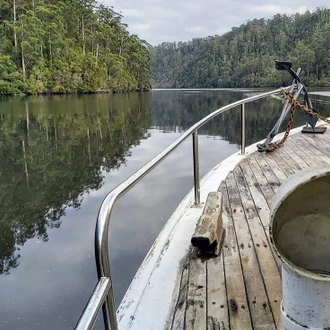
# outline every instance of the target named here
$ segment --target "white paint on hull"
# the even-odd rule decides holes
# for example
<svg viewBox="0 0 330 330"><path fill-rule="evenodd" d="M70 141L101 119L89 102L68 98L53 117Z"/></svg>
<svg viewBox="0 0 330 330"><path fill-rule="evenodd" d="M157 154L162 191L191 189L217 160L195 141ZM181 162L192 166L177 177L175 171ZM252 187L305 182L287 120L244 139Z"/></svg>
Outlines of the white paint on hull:
<svg viewBox="0 0 330 330"><path fill-rule="evenodd" d="M191 237L195 229L197 221L201 215L203 207L194 207L194 192L193 188L182 201L169 219L152 246L137 272L122 301L117 311L119 330L134 329L142 330L155 329L159 330L168 328L176 299L178 294L181 265L189 250ZM246 155L242 155L238 152L225 159L204 176L201 182L201 203L205 203L208 193L217 190L220 184L241 160L247 155L256 151L256 143L246 148ZM301 131L301 127L291 130L291 135ZM282 138L284 134L278 134L277 141Z"/></svg>

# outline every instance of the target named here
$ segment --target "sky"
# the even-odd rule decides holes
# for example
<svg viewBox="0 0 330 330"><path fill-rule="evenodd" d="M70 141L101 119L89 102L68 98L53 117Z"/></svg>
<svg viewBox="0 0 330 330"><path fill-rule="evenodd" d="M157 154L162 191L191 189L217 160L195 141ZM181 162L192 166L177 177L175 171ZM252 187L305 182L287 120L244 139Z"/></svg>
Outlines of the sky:
<svg viewBox="0 0 330 330"><path fill-rule="evenodd" d="M188 41L194 38L221 35L240 25L245 23L249 20L264 18L270 18L278 13L290 15L296 13L303 13L308 10L313 11L318 8L330 8L330 0L279 0L275 1L259 0L145 0L100 0L99 2L107 6L112 6L115 11L123 15L122 22L128 24L128 29L131 34L136 34L141 39L145 40L152 45L156 45L163 42Z"/></svg>

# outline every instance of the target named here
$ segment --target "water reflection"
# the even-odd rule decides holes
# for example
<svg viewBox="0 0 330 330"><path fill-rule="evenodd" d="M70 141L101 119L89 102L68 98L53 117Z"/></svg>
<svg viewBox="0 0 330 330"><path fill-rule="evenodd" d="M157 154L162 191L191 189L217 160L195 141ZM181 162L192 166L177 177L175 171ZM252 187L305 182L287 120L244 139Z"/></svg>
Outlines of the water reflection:
<svg viewBox="0 0 330 330"><path fill-rule="evenodd" d="M182 132L189 128L204 116L219 108L243 98L251 96L255 94L256 90L206 90L197 92L195 91L182 91L178 90L170 92L166 90L161 90L154 92L158 95L152 99L153 119L153 123L154 127L161 129L165 132L175 130ZM281 95L275 95L246 104L246 138L247 144L254 143L265 137L274 125L281 114L283 103ZM238 107L220 115L199 130L200 134L206 134L214 136L219 136L235 144L240 145L241 141L240 129L241 125L241 117L240 108ZM330 108L328 105L329 100L328 96L329 92L319 92L311 94L313 104L323 116L330 116ZM301 110L297 110L294 121L294 127L300 126L305 124L303 113ZM285 129L287 123L285 120L280 130L281 131ZM172 93L169 99L169 93Z"/></svg>
<svg viewBox="0 0 330 330"><path fill-rule="evenodd" d="M47 228L59 228L67 207L80 208L84 193L101 188L103 178L103 171L109 171L125 163L130 147L139 144L141 139L145 138L145 131L150 125L151 115L150 106L140 107L141 102L140 98L150 98L149 94L135 94L120 100L119 105L116 98L100 99L94 104L88 104L88 98L67 98L66 109L62 107L63 98L31 98L21 102L13 108L10 99L2 104L0 112L0 166L1 170L0 193L1 206L0 211L0 274L7 274L19 264L20 248L28 239L36 238L43 242L48 240Z"/></svg>
<svg viewBox="0 0 330 330"><path fill-rule="evenodd" d="M4 299L0 299L0 328L9 329L72 329L76 323L97 281L94 257L94 233L96 216L100 203L108 192L128 177L176 139L183 131L212 111L228 103L239 99L250 91L180 91L158 91L140 94L69 96L63 97L9 98L0 100L0 167L1 171L0 192L1 213L0 218L0 290ZM110 249L116 300L118 304L142 260L167 219L181 199L193 185L192 154L191 140L187 140L166 160L120 200L113 213L110 234ZM238 149L240 142L240 111L237 109L226 113L200 130L200 170L202 175L223 159ZM247 134L249 143L262 139L268 132L280 114L282 102L276 98L253 103L247 106ZM326 114L325 98L315 96L319 101L318 108L322 114ZM299 115L294 124L303 123L303 116ZM98 321L95 329L102 329L102 322Z"/></svg>

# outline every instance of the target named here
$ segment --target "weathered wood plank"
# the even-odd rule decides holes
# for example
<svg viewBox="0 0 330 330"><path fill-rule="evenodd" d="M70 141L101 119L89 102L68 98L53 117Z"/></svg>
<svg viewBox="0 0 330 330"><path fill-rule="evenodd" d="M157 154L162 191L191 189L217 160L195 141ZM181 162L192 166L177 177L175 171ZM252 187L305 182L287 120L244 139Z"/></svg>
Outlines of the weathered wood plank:
<svg viewBox="0 0 330 330"><path fill-rule="evenodd" d="M257 184L257 179L253 174L251 169L244 162L240 162L239 166L243 176L244 176L247 186L248 187L253 200L256 206L256 210L259 216L260 221L260 225L263 225L265 232L269 230L270 211L264 196L260 194L260 190L256 188ZM281 265L280 261L274 256L275 260L277 264L278 269L280 269Z"/></svg>
<svg viewBox="0 0 330 330"><path fill-rule="evenodd" d="M210 192L206 200L203 212L198 222L194 233L191 239L191 242L193 246L198 248L200 253L203 255L208 255L210 256L219 255L224 232L223 233L221 213L222 209L222 198L221 194L218 190L217 192Z"/></svg>
<svg viewBox="0 0 330 330"><path fill-rule="evenodd" d="M322 145L321 141L322 142L323 141L324 146L328 145L330 142L330 128L328 125L328 129L325 134L322 134L318 139L316 136L312 135L311 136L315 141L319 141L319 144Z"/></svg>
<svg viewBox="0 0 330 330"><path fill-rule="evenodd" d="M313 152L316 151L316 150L323 155L322 158L324 160L328 163L329 163L330 153L328 146L330 143L330 139L329 139L325 136L321 136L323 137L319 139L315 139L317 138L313 136L304 136L304 135L299 139L303 139L302 138L306 141L306 143L310 144L312 153Z"/></svg>
<svg viewBox="0 0 330 330"><path fill-rule="evenodd" d="M264 195L268 205L269 207L274 196L274 191L268 181L266 177L259 166L253 154L248 157L248 162L253 173L257 180L257 183Z"/></svg>
<svg viewBox="0 0 330 330"><path fill-rule="evenodd" d="M271 186L274 192L276 192L277 188L280 186L280 182L279 180L274 173L273 170L264 159L265 155L266 154L257 153L259 154L255 154L254 157L259 166L267 180L269 185Z"/></svg>
<svg viewBox="0 0 330 330"><path fill-rule="evenodd" d="M187 304L185 320L185 330L201 330L206 329L207 325L206 308L207 308L206 301L206 262L195 256L193 256L190 261L189 280L188 285L187 300Z"/></svg>
<svg viewBox="0 0 330 330"><path fill-rule="evenodd" d="M185 265L184 266L181 277L179 293L177 302L175 307L171 330L179 330L184 329L185 315L187 301L188 283L189 275L189 263Z"/></svg>
<svg viewBox="0 0 330 330"><path fill-rule="evenodd" d="M294 143L290 141L287 142L287 146L292 150L302 159L306 162L309 167L311 166L315 166L319 164L320 164L320 162L317 158L313 157L315 158L310 157L308 152L307 149L305 149L301 148L301 143L298 142L300 141L296 138L294 142Z"/></svg>
<svg viewBox="0 0 330 330"><path fill-rule="evenodd" d="M207 330L229 330L229 320L228 311L227 294L225 284L225 277L223 263L223 256L212 258L207 261L207 324Z"/></svg>
<svg viewBox="0 0 330 330"><path fill-rule="evenodd" d="M239 248L240 259L242 266L244 281L246 287L248 304L250 308L250 313L254 330L263 329L276 329L272 313L261 274L260 273L258 265L258 260L255 251L258 248L254 244L247 224L246 217L235 179L234 173L230 173L226 178L226 182L231 210L232 210L232 218ZM263 240L267 240L265 236ZM264 244L268 246L265 242Z"/></svg>
<svg viewBox="0 0 330 330"><path fill-rule="evenodd" d="M288 163L288 159L286 159L280 155L280 154L278 151L268 154L272 157L268 157L273 159L279 166L284 173L285 173L286 177L288 177L294 174L295 172L295 171L290 165L290 163Z"/></svg>
<svg viewBox="0 0 330 330"><path fill-rule="evenodd" d="M266 165L270 168L271 168L278 181L280 184L284 182L287 178L287 176L283 169L281 168L272 156L272 154L270 153L264 153L262 159L263 162L265 162L264 166L266 166Z"/></svg>
<svg viewBox="0 0 330 330"><path fill-rule="evenodd" d="M313 140L312 138L310 142L305 139L302 135L303 134L299 134L294 141L293 144L303 152L305 153L307 157L313 160L317 165L325 164L329 163L329 157L328 157L322 152L317 148L314 145L314 138Z"/></svg>
<svg viewBox="0 0 330 330"><path fill-rule="evenodd" d="M298 164L301 169L307 168L311 166L311 162L309 162L305 159L299 156L296 152L296 151L289 147L288 143L285 143L284 147L279 149L279 150L282 149L281 151L284 151L289 154L290 157Z"/></svg>
<svg viewBox="0 0 330 330"><path fill-rule="evenodd" d="M314 165L330 163L330 131L321 136L305 135L298 134L289 138L282 148L278 149L272 153L255 153L250 155L239 164L229 175L219 188L223 198L223 225L226 231L223 247L222 254L218 257L203 261L194 257L190 261L189 266L182 270L181 287L172 324L172 329L211 330L239 330L280 329L281 280L280 271L281 265L279 260L271 248L268 234L269 208L278 185L284 182L286 178L303 169Z"/></svg>
<svg viewBox="0 0 330 330"><path fill-rule="evenodd" d="M224 260L224 267L226 282L226 287L228 303L228 309L230 325L230 330L239 330L244 329L248 330L253 329L250 316L247 299L245 287L240 260L239 252L232 220L232 213L229 205L228 194L224 182L219 189L221 191L223 198L223 222L226 232L224 244L222 249Z"/></svg>
<svg viewBox="0 0 330 330"><path fill-rule="evenodd" d="M283 159L289 166L290 164L291 169L296 172L301 170L304 168L308 167L306 163L302 164L299 164L296 159L292 158L290 154L291 150L287 151L287 149L285 145L284 146L278 149L274 152L271 154L275 154ZM294 156L296 156L295 154Z"/></svg>
<svg viewBox="0 0 330 330"><path fill-rule="evenodd" d="M281 273L279 260L271 248L268 232L265 232L264 227L260 225L260 220L256 211L256 207L245 179L241 171L238 167L234 172L235 178L244 210L247 222L254 245L255 251L262 276L263 282L265 286L272 313L277 326L280 324L280 303L282 298L281 289L282 287L280 275Z"/></svg>
<svg viewBox="0 0 330 330"><path fill-rule="evenodd" d="M270 213L268 204L261 190L257 180L252 171L247 161L241 161L239 165L246 179L247 183L255 202L257 209L258 214L263 226L268 226L269 224L269 213Z"/></svg>

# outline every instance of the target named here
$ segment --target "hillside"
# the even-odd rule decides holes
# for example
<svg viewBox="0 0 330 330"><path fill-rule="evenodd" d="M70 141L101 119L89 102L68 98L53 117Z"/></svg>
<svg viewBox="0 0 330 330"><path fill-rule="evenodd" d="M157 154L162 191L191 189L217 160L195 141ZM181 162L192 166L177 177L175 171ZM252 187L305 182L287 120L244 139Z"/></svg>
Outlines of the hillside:
<svg viewBox="0 0 330 330"><path fill-rule="evenodd" d="M221 36L211 36L204 38L197 38L187 42L171 43L167 42L151 48L152 86L166 88L210 88L233 87L271 87L285 84L290 81L290 76L275 71L274 59L291 60L294 68L302 67L301 75L308 86L330 86L330 9L318 9L314 12L308 12L291 16L278 14L270 19L255 19L238 27L234 27L231 31Z"/></svg>
<svg viewBox="0 0 330 330"><path fill-rule="evenodd" d="M22 93L31 94L54 93L85 93L105 91L114 92L150 89L150 68L148 44L134 35L129 34L126 25L121 22L122 15L114 11L112 7L100 5L94 0L18 0L6 1L0 0L0 94L18 94Z"/></svg>

